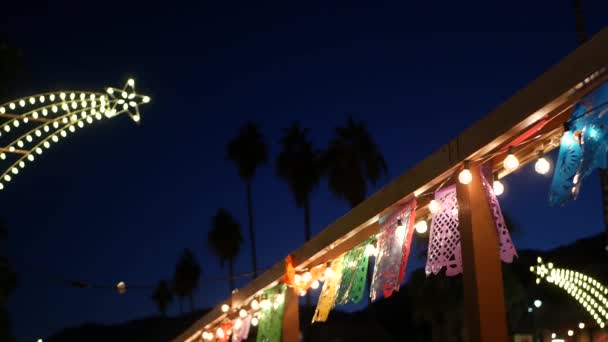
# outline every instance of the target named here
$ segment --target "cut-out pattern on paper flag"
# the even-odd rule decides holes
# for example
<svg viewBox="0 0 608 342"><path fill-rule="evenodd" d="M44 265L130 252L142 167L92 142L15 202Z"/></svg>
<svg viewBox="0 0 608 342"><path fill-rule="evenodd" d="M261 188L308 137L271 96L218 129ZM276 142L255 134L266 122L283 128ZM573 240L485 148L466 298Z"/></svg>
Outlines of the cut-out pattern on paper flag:
<svg viewBox="0 0 608 342"><path fill-rule="evenodd" d="M495 225L499 243L500 255L502 262L511 263L517 254L516 250L513 244L501 210L499 202L496 195L494 193L493 188L489 180L491 179L492 172L490 166L485 165L481 168L482 180L482 186L484 187L485 193L491 209Z"/></svg>
<svg viewBox="0 0 608 342"><path fill-rule="evenodd" d="M343 264L342 276L336 300L336 304L356 303L360 302L364 294L365 290L369 258L366 251L372 241L371 239L357 246L345 254Z"/></svg>
<svg viewBox="0 0 608 342"><path fill-rule="evenodd" d="M446 276L453 276L462 273L461 244L459 229L458 210L456 191L456 185L451 185L437 191L434 199L439 203L441 207L439 211L432 215L432 219L427 256L427 262L425 268L427 276L431 274L438 274L443 267L446 267Z"/></svg>
<svg viewBox="0 0 608 342"><path fill-rule="evenodd" d="M270 302L270 305L262 307L259 314L259 321L257 337L257 342L281 342L282 330L282 324L284 312L284 303L286 286L282 284L272 289L264 291L264 294Z"/></svg>
<svg viewBox="0 0 608 342"><path fill-rule="evenodd" d="M552 181L549 199L550 205L562 205L569 200L576 199L583 179L591 174L595 169L607 167L608 139L608 83L604 83L590 94L586 96L577 103L569 121L569 129L562 137L559 153Z"/></svg>
<svg viewBox="0 0 608 342"><path fill-rule="evenodd" d="M232 342L241 342L247 340L249 334L251 322L251 315L248 315L248 316L240 320L242 321L241 325L237 327L237 324L233 324L233 327Z"/></svg>
<svg viewBox="0 0 608 342"><path fill-rule="evenodd" d="M370 292L371 299L375 300L381 292L385 298L390 297L394 291L398 290L402 276L405 272L405 264L407 263L413 230L416 206L416 200L413 199L397 211L380 220L380 230L377 237L378 251L375 262L374 271ZM401 221L402 227L398 226Z"/></svg>
<svg viewBox="0 0 608 342"><path fill-rule="evenodd" d="M334 306L338 290L342 276L342 272L344 259L344 254L333 261L330 267L332 271L332 276L325 280L322 289L312 321L313 322L325 322L331 310Z"/></svg>

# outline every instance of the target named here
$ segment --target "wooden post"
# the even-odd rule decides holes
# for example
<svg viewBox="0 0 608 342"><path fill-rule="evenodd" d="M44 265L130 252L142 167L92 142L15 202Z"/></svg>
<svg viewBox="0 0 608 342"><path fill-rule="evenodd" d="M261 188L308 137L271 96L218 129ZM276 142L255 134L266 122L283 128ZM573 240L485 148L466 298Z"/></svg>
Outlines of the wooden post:
<svg viewBox="0 0 608 342"><path fill-rule="evenodd" d="M469 167L473 177L471 184L465 185L457 182L457 191L463 267L464 297L467 330L472 342L504 342L508 340L501 265L499 250L498 238L491 209L483 189L481 181L480 167L477 163Z"/></svg>
<svg viewBox="0 0 608 342"><path fill-rule="evenodd" d="M300 340L299 310L299 299L297 294L291 288L287 288L285 292L284 314L283 318L282 333L282 342L299 342Z"/></svg>

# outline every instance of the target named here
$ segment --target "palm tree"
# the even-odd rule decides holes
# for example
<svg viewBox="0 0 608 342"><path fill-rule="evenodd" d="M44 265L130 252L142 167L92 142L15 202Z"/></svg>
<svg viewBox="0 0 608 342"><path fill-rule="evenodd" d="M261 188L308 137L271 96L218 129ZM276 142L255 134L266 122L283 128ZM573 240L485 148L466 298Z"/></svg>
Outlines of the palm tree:
<svg viewBox="0 0 608 342"><path fill-rule="evenodd" d="M310 213L310 194L318 185L321 178L320 157L318 152L314 150L311 142L308 138L308 129L300 127L296 121L290 128L284 130L284 135L281 141L282 149L276 161L276 170L278 177L285 181L294 197L297 208L304 208L305 222L305 241L310 240L311 236Z"/></svg>
<svg viewBox="0 0 608 342"><path fill-rule="evenodd" d="M346 126L335 128L335 137L331 140L328 148L323 157L323 165L328 178L328 184L330 189L335 195L344 200L353 208L367 197L367 185L368 181L375 185L382 177L387 175L387 164L382 154L373 140L364 123L355 121L349 117Z"/></svg>
<svg viewBox="0 0 608 342"><path fill-rule="evenodd" d="M363 201L367 195L367 185L368 181L375 185L381 177L387 175L387 165L385 159L370 135L364 123L355 121L349 116L346 126L335 128L335 137L331 140L328 148L323 157L323 170L327 174L329 188L335 195L344 200L353 208ZM371 257L368 262L367 289L371 283L373 266ZM368 304L371 304L371 298L368 297Z"/></svg>
<svg viewBox="0 0 608 342"><path fill-rule="evenodd" d="M219 258L220 265L223 269L224 262L228 262L229 272L229 277L230 295L235 287L234 278L234 262L239 253L243 240L240 225L232 215L225 208L220 208L212 219L212 228L208 234L208 242L211 249L215 256Z"/></svg>
<svg viewBox="0 0 608 342"><path fill-rule="evenodd" d="M202 270L193 253L190 249L185 249L176 265L173 281L173 288L175 293L179 300L180 313L183 313L183 299L188 297L190 304L190 310L194 311L194 290L198 287Z"/></svg>
<svg viewBox="0 0 608 342"><path fill-rule="evenodd" d="M253 213L252 194L252 181L258 167L267 163L268 158L267 151L267 147L259 130L258 125L250 122L242 127L237 137L230 141L227 147L227 159L234 162L236 164L240 177L246 182L246 189L248 213L248 227L251 246L252 262L254 278L257 277L257 258L255 238Z"/></svg>
<svg viewBox="0 0 608 342"><path fill-rule="evenodd" d="M168 283L166 280L160 280L157 286L152 295L152 299L156 305L162 317L166 316L168 306L172 302L174 298Z"/></svg>
<svg viewBox="0 0 608 342"><path fill-rule="evenodd" d="M4 40L0 39L0 95L4 96L8 93L11 86L16 83L17 80L23 76L23 57L20 50L10 46Z"/></svg>

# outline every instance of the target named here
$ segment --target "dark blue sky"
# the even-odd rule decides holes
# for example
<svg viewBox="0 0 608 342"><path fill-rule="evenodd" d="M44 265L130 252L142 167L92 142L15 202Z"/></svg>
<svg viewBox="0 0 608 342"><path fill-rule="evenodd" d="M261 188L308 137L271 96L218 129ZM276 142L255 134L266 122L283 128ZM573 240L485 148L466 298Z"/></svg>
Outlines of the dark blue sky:
<svg viewBox="0 0 608 342"><path fill-rule="evenodd" d="M122 297L112 291L72 289L50 279L54 276L112 285L122 279L128 284L154 284L162 277L171 277L176 259L186 246L193 249L202 264L205 278L225 275L207 248L206 237L214 211L223 206L246 224L245 188L232 165L225 160L225 144L247 119L260 122L274 160L281 131L295 120L310 128L317 148L325 147L335 125L343 124L349 114L366 122L389 163L389 175L384 184L418 162L503 101L576 47L572 1L541 1L412 3L375 1L365 5L331 2L313 3L206 1L194 6L188 2L126 3L19 5L12 1L3 11L0 32L24 51L29 77L14 93L24 95L50 90L73 89L100 90L105 86L121 86L130 75L136 78L138 90L152 96L153 102L142 109L142 124L138 127L126 117L102 122L71 137L18 176L0 195L3 216L10 225L9 257L20 274L20 287L9 302L17 335L27 341L85 321L112 323L156 313L147 291L130 291ZM518 248L550 248L603 230L597 176L583 184L581 199L561 209L547 207L548 180L533 173L530 166L507 179L503 207L521 227L514 239ZM286 186L276 179L272 164L259 170L253 187L261 266L268 267L300 245L303 239L303 213L296 208ZM312 213L313 232L317 232L347 211L347 206L330 195L324 183L313 196ZM600 0L587 0L585 13L590 34L607 24L608 3ZM227 293L227 283L205 284L196 295L198 307L216 304ZM249 272L249 249L246 245L237 263L237 273Z"/></svg>

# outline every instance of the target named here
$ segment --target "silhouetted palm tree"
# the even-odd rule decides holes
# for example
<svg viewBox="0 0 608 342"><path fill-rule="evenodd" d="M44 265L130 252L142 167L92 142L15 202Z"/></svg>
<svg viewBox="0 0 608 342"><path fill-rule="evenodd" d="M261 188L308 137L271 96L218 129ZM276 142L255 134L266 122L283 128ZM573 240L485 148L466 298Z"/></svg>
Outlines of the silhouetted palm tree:
<svg viewBox="0 0 608 342"><path fill-rule="evenodd" d="M355 121L350 117L345 127L336 127L334 137L330 142L329 146L323 157L323 165L327 174L329 189L340 198L345 200L353 208L367 197L367 183L376 184L382 177L387 175L387 165L385 159L370 135L364 123Z"/></svg>
<svg viewBox="0 0 608 342"><path fill-rule="evenodd" d="M278 177L285 181L294 197L297 208L304 208L305 222L305 240L307 241L311 239L310 208L310 194L318 185L321 178L320 157L318 152L314 150L312 143L308 138L308 129L300 127L298 123L294 123L290 128L284 130L284 135L281 141L281 145L282 149L276 161L276 170Z"/></svg>
<svg viewBox="0 0 608 342"><path fill-rule="evenodd" d="M382 154L373 140L363 122L356 123L350 116L345 127L335 128L335 137L331 140L328 148L323 157L323 168L327 175L329 188L335 195L344 200L353 208L363 201L367 195L367 183L376 184L382 177L387 175L387 164ZM368 288L371 283L372 269L372 258L370 258L366 282ZM371 304L371 298L368 298L368 303Z"/></svg>
<svg viewBox="0 0 608 342"><path fill-rule="evenodd" d="M240 176L246 182L246 188L248 212L248 226L250 238L254 278L257 277L257 259L253 213L252 194L252 181L258 167L267 163L268 158L267 151L267 147L257 125L251 122L242 127L237 137L230 141L227 147L227 159L235 162Z"/></svg>
<svg viewBox="0 0 608 342"><path fill-rule="evenodd" d="M212 219L212 228L208 234L208 243L214 255L218 257L222 269L225 262L228 262L229 270L229 277L230 295L235 287L234 280L234 262L239 253L243 240L240 225L232 215L227 210L220 208Z"/></svg>
<svg viewBox="0 0 608 342"><path fill-rule="evenodd" d="M0 255L0 341L12 341L13 337L11 331L9 315L6 306L7 299L10 293L16 288L17 282L17 278L16 274L10 266L5 255ZM0 220L0 242L6 241L8 234L4 221ZM7 250L0 247L0 250Z"/></svg>
<svg viewBox="0 0 608 342"><path fill-rule="evenodd" d="M180 313L183 313L183 299L187 297L190 303L190 310L194 311L194 290L198 287L202 270L193 253L190 249L185 249L178 262L176 265L173 281L173 289L179 300Z"/></svg>
<svg viewBox="0 0 608 342"><path fill-rule="evenodd" d="M0 39L0 97L10 93L9 88L23 75L23 67L22 63L23 59L21 51L7 44L4 40Z"/></svg>
<svg viewBox="0 0 608 342"><path fill-rule="evenodd" d="M152 295L152 299L156 304L161 316L166 316L167 311L168 307L173 300L173 293L172 293L168 283L166 280L160 280L157 286Z"/></svg>

